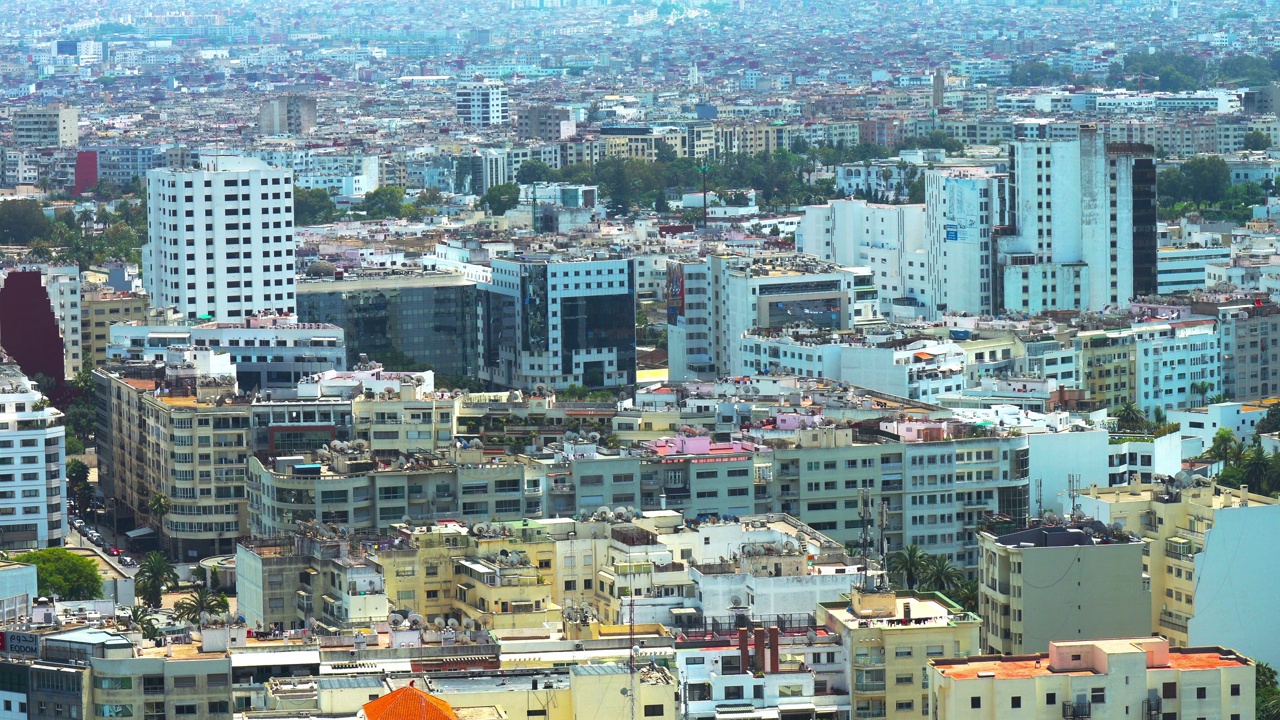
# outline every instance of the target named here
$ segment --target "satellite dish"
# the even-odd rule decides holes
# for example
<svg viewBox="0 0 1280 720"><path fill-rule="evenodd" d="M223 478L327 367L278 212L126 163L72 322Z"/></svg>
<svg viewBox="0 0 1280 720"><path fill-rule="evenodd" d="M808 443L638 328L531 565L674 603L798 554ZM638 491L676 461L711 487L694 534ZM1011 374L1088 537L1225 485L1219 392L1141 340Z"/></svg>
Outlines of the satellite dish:
<svg viewBox="0 0 1280 720"><path fill-rule="evenodd" d="M730 607L742 607L742 601L739 595L732 595L730 599Z"/></svg>
<svg viewBox="0 0 1280 720"><path fill-rule="evenodd" d="M388 624L395 626L405 621L405 617L397 613L391 613L388 618Z"/></svg>
<svg viewBox="0 0 1280 720"><path fill-rule="evenodd" d="M448 627L452 629L456 629L460 626L457 620L451 617L447 622Z"/></svg>
<svg viewBox="0 0 1280 720"><path fill-rule="evenodd" d="M811 645L815 643L817 638L816 632L811 629L807 631L806 636L807 644Z"/></svg>
<svg viewBox="0 0 1280 720"><path fill-rule="evenodd" d="M594 443L599 441L601 437L600 433L596 432L592 432L588 434L587 438L590 442Z"/></svg>
<svg viewBox="0 0 1280 720"><path fill-rule="evenodd" d="M442 629L447 626L445 620L442 616L438 616L432 621L436 628Z"/></svg>
<svg viewBox="0 0 1280 720"><path fill-rule="evenodd" d="M473 629L475 626L475 621L468 617L463 620L463 627L469 630Z"/></svg>
<svg viewBox="0 0 1280 720"><path fill-rule="evenodd" d="M408 622L412 628L420 628L424 623L424 618L419 614L413 613L408 618Z"/></svg>

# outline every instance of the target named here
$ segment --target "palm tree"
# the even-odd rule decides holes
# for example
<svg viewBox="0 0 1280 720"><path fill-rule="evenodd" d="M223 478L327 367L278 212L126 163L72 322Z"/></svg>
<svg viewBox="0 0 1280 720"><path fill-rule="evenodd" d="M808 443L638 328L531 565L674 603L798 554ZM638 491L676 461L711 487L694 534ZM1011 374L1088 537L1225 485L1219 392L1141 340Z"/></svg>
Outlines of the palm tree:
<svg viewBox="0 0 1280 720"><path fill-rule="evenodd" d="M979 604L979 590L977 581L964 581L953 591L954 595L953 600L967 611L977 613Z"/></svg>
<svg viewBox="0 0 1280 720"><path fill-rule="evenodd" d="M176 569L161 552L151 552L143 559L135 576L135 586L138 592L149 607L155 608L160 606L163 593L166 588L176 588L179 582Z"/></svg>
<svg viewBox="0 0 1280 720"><path fill-rule="evenodd" d="M216 593L206 587L201 587L191 594L177 601L174 605L174 618L181 621L200 622L201 614L219 614L228 612L229 604L226 596L220 593Z"/></svg>
<svg viewBox="0 0 1280 720"><path fill-rule="evenodd" d="M158 519L162 518L169 513L172 507L170 499L165 495L161 493L153 494L148 503L148 513Z"/></svg>
<svg viewBox="0 0 1280 720"><path fill-rule="evenodd" d="M924 573L929 556L919 546L911 545L890 555L888 559L888 568L890 572L897 574L905 581L908 589L914 590L919 580Z"/></svg>
<svg viewBox="0 0 1280 720"><path fill-rule="evenodd" d="M1136 429L1141 427L1145 424L1146 419L1141 409L1133 401L1125 400L1114 412L1115 417L1120 427L1124 429Z"/></svg>
<svg viewBox="0 0 1280 720"><path fill-rule="evenodd" d="M951 563L950 559L941 555L933 555L926 558L925 566L920 578L924 587L940 593L946 593L950 592L965 580L963 573Z"/></svg>
<svg viewBox="0 0 1280 720"><path fill-rule="evenodd" d="M133 629L141 630L145 638L152 639L158 634L158 627L154 619L151 615L153 609L138 605L128 607L128 613L130 628Z"/></svg>
<svg viewBox="0 0 1280 720"><path fill-rule="evenodd" d="M1214 389L1214 384L1206 380L1201 381L1195 381L1190 384L1189 389L1194 394L1200 396L1202 405L1207 398L1209 393Z"/></svg>
<svg viewBox="0 0 1280 720"><path fill-rule="evenodd" d="M1260 442L1254 442L1244 453L1240 463L1240 469L1244 472L1245 480L1253 487L1265 492L1264 487L1270 473L1272 456L1261 446Z"/></svg>

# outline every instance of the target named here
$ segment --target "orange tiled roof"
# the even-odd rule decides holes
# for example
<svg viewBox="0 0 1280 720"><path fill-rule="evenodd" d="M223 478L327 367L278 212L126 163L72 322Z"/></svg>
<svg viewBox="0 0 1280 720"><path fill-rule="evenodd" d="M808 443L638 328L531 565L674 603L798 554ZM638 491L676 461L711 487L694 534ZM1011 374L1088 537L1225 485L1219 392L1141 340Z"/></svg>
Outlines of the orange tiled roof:
<svg viewBox="0 0 1280 720"><path fill-rule="evenodd" d="M363 705L363 712L366 720L458 720L457 715L448 703L414 686L406 686Z"/></svg>

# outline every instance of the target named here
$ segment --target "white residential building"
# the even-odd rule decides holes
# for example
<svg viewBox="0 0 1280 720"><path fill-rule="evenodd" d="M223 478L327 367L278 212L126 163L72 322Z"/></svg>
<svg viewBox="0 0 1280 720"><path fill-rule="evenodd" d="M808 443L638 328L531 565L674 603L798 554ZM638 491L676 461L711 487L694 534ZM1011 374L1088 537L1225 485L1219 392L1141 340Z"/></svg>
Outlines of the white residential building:
<svg viewBox="0 0 1280 720"><path fill-rule="evenodd" d="M926 265L928 260L925 229L925 206L880 204L855 199L832 201L826 204L806 208L796 239L798 251L841 265L870 268L881 300L881 313L886 314L898 305L925 308L930 306Z"/></svg>
<svg viewBox="0 0 1280 720"><path fill-rule="evenodd" d="M503 125L509 122L509 95L507 86L501 82L487 80L478 82L459 82L455 89L456 110L459 121L465 124L479 126Z"/></svg>
<svg viewBox="0 0 1280 720"><path fill-rule="evenodd" d="M66 534L65 463L65 431L62 412L51 405L42 393L22 372L17 365L4 362L0 366L0 482L5 491L0 491L0 548L10 551L62 546Z"/></svg>
<svg viewBox="0 0 1280 720"><path fill-rule="evenodd" d="M1206 287L1206 265L1210 263L1229 264L1232 253L1230 246L1186 247L1159 247L1157 258L1157 290L1160 295L1165 295L1201 290Z"/></svg>
<svg viewBox="0 0 1280 720"><path fill-rule="evenodd" d="M672 260L667 269L668 337L669 366L672 380L706 378L721 374L750 372L742 346L743 335L757 329L780 329L797 324L826 331L847 330L861 321L879 317L877 294L869 272L864 268L845 267L804 254L784 253L752 257L736 255L715 255L701 260Z"/></svg>
<svg viewBox="0 0 1280 720"><path fill-rule="evenodd" d="M1158 407L1164 410L1187 407L1202 402L1205 397L1218 393L1221 388L1221 341L1215 319L1133 324L1137 369L1136 402L1144 412L1151 413ZM1196 391L1196 383L1208 383L1207 393Z"/></svg>
<svg viewBox="0 0 1280 720"><path fill-rule="evenodd" d="M1126 305L1135 294L1153 294L1156 288L1157 249L1154 152L1150 146L1128 143L1106 143L1095 127L1082 127L1079 140L1016 140L1010 143L1009 194L1011 227L1001 233L996 250L1001 276L994 304L997 308L1032 313L1056 309L1098 310Z"/></svg>
<svg viewBox="0 0 1280 720"><path fill-rule="evenodd" d="M956 168L924 171L925 187L927 266L930 306L926 308L928 318L943 313L995 314L999 309L994 304L996 276L995 255L992 250L996 228L1008 224L1007 175L984 168Z"/></svg>
<svg viewBox="0 0 1280 720"><path fill-rule="evenodd" d="M189 320L206 316L221 319L238 319L266 309L292 313L295 306L293 171L272 168L260 159L231 156L211 156L197 169L155 169L147 173L149 241L142 249L144 285L158 306L173 306Z"/></svg>

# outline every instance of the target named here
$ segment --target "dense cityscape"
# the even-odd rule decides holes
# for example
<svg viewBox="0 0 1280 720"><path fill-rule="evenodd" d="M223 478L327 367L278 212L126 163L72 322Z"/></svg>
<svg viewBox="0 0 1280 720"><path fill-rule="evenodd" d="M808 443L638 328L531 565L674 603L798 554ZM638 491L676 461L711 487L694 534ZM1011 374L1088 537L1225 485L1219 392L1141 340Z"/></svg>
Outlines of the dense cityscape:
<svg viewBox="0 0 1280 720"><path fill-rule="evenodd" d="M1280 720L1280 624L1256 618L1280 590L1270 549L1280 546L1280 11L1276 2L763 2L759 0L482 0L476 3L107 2L85 6L17 0L0 24L0 720L135 718L146 720L598 720L604 718L691 720Z"/></svg>

